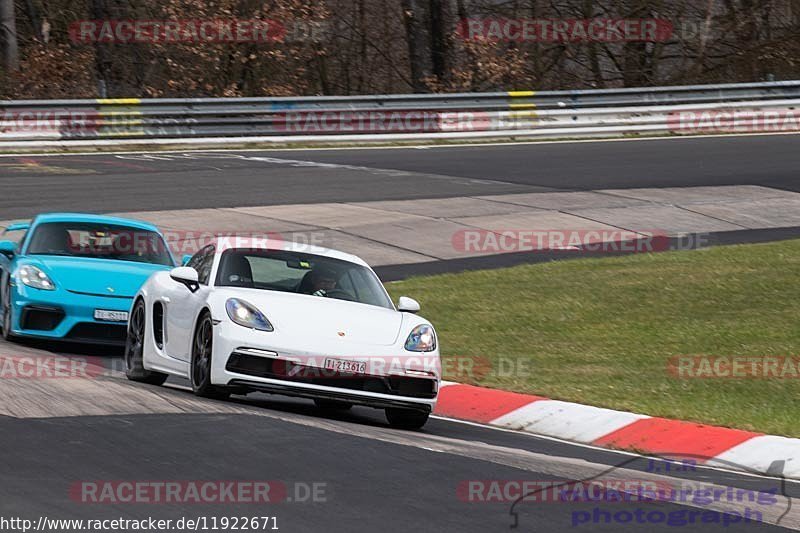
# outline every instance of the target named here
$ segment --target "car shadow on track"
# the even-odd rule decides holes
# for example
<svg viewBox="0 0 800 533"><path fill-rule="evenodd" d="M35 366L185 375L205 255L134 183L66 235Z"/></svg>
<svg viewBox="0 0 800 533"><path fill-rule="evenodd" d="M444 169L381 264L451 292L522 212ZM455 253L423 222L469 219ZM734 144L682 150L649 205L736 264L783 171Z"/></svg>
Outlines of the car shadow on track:
<svg viewBox="0 0 800 533"><path fill-rule="evenodd" d="M37 350L51 354L69 356L73 355L78 356L107 357L111 360L122 360L124 353L124 346L118 346L94 345L76 343L67 341L38 339L30 338L18 338L11 342L0 339L0 352L5 353L13 353L16 348L27 351L33 350Z"/></svg>
<svg viewBox="0 0 800 533"><path fill-rule="evenodd" d="M224 403L258 408L283 413L384 428L389 427L382 410L356 406L347 411L324 410L317 407L312 401L259 393L252 393L246 396L235 395ZM125 381L123 357L124 347L103 346L35 339L18 339L11 343L0 340L0 355L20 355L48 357L54 355L67 358L91 358L110 371L110 376ZM166 387L144 386L155 391L167 389L176 394L192 394L188 380L170 376ZM211 402L219 400L203 400Z"/></svg>
<svg viewBox="0 0 800 533"><path fill-rule="evenodd" d="M247 396L232 396L228 402L285 413L345 422L354 423L361 425L377 427L389 427L381 410L355 406L347 411L336 411L320 409L310 400L290 398L259 393L252 393Z"/></svg>

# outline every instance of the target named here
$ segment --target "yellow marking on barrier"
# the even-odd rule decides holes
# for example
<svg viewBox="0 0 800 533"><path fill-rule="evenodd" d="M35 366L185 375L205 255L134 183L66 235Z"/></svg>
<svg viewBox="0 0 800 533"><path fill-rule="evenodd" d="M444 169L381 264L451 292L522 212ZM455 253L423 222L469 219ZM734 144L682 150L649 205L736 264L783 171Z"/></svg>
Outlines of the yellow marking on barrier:
<svg viewBox="0 0 800 533"><path fill-rule="evenodd" d="M536 91L511 91L507 94L512 98L516 99L529 98L536 96ZM530 102L524 102L515 103L512 101L509 105L510 109L534 109L538 106L534 103Z"/></svg>
<svg viewBox="0 0 800 533"><path fill-rule="evenodd" d="M537 112L533 111L508 111L500 113L500 122L518 129L525 127L535 127L539 122L539 116Z"/></svg>
<svg viewBox="0 0 800 533"><path fill-rule="evenodd" d="M98 99L97 103L101 105L141 105L141 99L135 98L121 98L119 99Z"/></svg>
<svg viewBox="0 0 800 533"><path fill-rule="evenodd" d="M142 118L143 114L139 107L142 99L134 98L120 98L116 99L97 99L99 106L97 124L98 128L97 135L101 138L113 137L140 136L145 136Z"/></svg>

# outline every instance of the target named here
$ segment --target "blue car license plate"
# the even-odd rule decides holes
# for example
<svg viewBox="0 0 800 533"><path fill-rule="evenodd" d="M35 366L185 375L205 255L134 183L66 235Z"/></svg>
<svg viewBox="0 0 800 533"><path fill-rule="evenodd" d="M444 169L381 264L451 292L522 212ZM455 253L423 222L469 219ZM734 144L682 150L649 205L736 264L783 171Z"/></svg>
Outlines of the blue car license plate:
<svg viewBox="0 0 800 533"><path fill-rule="evenodd" d="M114 322L127 322L129 316L128 312L120 311L113 311L96 309L94 313L94 318L99 321Z"/></svg>

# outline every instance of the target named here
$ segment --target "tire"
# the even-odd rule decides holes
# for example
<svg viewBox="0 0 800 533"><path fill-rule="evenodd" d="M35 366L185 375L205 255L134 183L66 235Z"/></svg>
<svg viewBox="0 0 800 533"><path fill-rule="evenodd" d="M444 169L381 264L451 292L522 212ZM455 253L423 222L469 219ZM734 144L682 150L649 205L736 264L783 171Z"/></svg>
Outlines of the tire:
<svg viewBox="0 0 800 533"><path fill-rule="evenodd" d="M230 392L211 383L211 371L213 347L213 325L211 317L208 313L204 313L198 321L192 345L190 373L190 380L194 394L201 397L224 400L228 398Z"/></svg>
<svg viewBox="0 0 800 533"><path fill-rule="evenodd" d="M392 427L399 429L414 430L422 428L426 423L429 417L429 413L414 410L394 408L386 408L386 414L387 420Z"/></svg>
<svg viewBox="0 0 800 533"><path fill-rule="evenodd" d="M146 320L147 318L144 301L139 300L134 307L130 318L129 323L124 356L126 371L126 376L129 380L158 386L162 385L167 380L168 375L162 373L145 370L143 363L143 353L146 340L145 334L146 330Z"/></svg>
<svg viewBox="0 0 800 533"><path fill-rule="evenodd" d="M344 412L350 410L353 406L353 404L341 401L334 400L320 399L315 399L314 401L317 407L323 411L338 412Z"/></svg>
<svg viewBox="0 0 800 533"><path fill-rule="evenodd" d="M0 305L0 313L2 316L2 335L3 339L9 342L13 342L16 338L11 332L11 326L13 322L13 308L10 301L11 287L7 284L3 293L3 298L2 305Z"/></svg>

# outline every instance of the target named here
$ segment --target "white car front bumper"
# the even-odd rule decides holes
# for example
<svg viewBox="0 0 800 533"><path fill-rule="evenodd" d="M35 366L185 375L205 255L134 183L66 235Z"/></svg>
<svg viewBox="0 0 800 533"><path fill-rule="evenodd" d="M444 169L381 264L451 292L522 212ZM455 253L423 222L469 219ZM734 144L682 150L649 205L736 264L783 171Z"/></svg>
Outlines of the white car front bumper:
<svg viewBox="0 0 800 533"><path fill-rule="evenodd" d="M345 340L339 342L303 339L301 350L297 338L287 338L276 332L262 332L245 328L224 320L214 327L215 337L212 370L212 384L297 397L336 400L378 408L396 407L431 412L435 406L441 379L441 365L438 351L427 353L411 353L398 346L367 346ZM339 372L325 368L326 359L364 363L363 367L356 372Z"/></svg>

